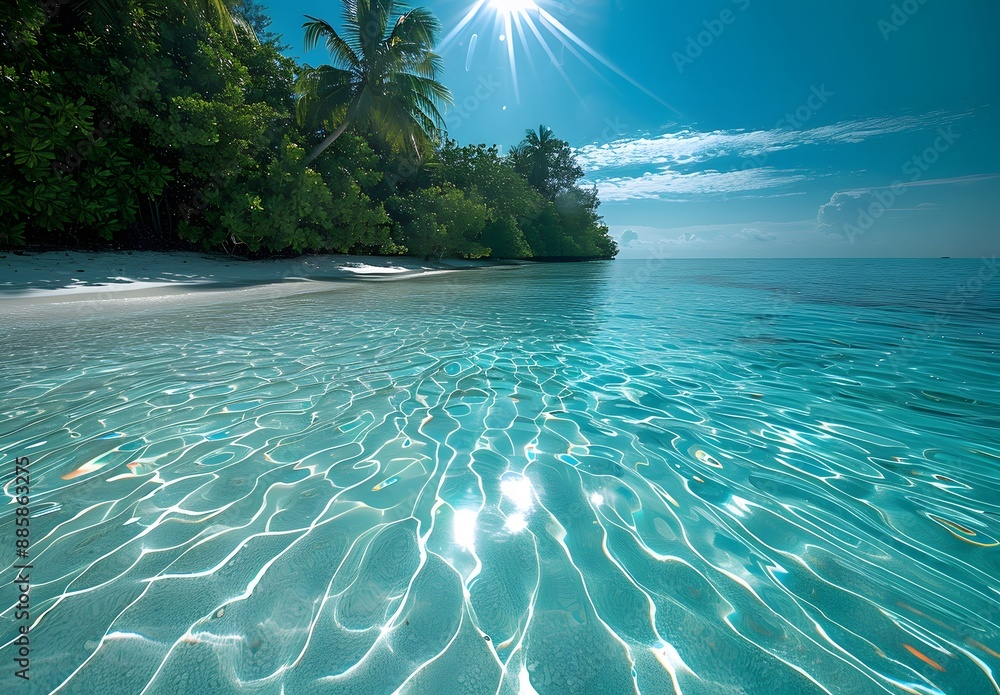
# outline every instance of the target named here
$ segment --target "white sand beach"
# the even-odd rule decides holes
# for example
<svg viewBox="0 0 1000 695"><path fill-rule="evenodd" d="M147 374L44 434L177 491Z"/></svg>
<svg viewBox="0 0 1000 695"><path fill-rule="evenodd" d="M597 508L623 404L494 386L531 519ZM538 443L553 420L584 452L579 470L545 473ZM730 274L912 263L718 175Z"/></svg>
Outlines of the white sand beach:
<svg viewBox="0 0 1000 695"><path fill-rule="evenodd" d="M438 262L413 258L335 255L310 255L288 259L249 261L223 254L137 251L105 252L71 251L15 252L0 252L0 310L28 305L89 301L164 297L185 294L226 291L240 294L266 287L271 294L292 294L326 290L346 281L383 281L494 266L493 262L449 259Z"/></svg>

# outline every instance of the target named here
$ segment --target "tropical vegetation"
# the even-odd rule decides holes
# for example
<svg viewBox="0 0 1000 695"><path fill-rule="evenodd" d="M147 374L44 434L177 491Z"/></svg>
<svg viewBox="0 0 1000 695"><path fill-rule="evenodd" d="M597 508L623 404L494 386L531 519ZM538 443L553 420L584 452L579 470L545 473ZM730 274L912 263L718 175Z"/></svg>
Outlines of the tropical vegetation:
<svg viewBox="0 0 1000 695"><path fill-rule="evenodd" d="M306 44L326 46L331 64L314 67L290 59L257 0L9 0L0 11L0 246L107 246L151 249L204 248L251 256L312 252L407 254L429 257L571 259L614 257L617 249L599 215L596 191L580 186L582 175L567 144L542 125L504 157L495 147L460 145L448 138L442 113L452 96L440 81L440 59L433 51L441 27L431 13L390 0L357 0L346 4L338 26L310 16L304 24Z"/></svg>

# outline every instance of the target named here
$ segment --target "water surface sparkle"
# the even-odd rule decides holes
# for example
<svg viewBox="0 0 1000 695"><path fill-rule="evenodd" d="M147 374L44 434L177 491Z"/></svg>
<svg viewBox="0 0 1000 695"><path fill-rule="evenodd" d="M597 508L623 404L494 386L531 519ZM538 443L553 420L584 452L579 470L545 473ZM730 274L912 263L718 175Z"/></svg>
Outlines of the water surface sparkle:
<svg viewBox="0 0 1000 695"><path fill-rule="evenodd" d="M13 320L16 336L0 369L6 392L0 427L5 493L12 498L11 457L30 456L32 473L32 692L489 693L996 693L1000 659L1000 407L996 385L1000 292L981 261L845 261L623 262L478 271L243 304L164 302L66 323L51 306ZM0 691L13 689L14 573L10 560L0 576ZM14 538L14 503L0 510L0 538Z"/></svg>

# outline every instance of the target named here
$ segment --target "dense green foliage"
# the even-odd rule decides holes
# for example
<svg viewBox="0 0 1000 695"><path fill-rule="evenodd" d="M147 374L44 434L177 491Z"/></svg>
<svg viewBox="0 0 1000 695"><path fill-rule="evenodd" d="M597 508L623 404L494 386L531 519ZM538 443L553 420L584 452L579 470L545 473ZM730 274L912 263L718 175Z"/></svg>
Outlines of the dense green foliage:
<svg viewBox="0 0 1000 695"><path fill-rule="evenodd" d="M432 50L440 30L438 20L424 8L408 9L392 0L369 0L345 4L344 28L340 33L326 21L310 17L305 24L305 49L311 51L322 38L334 63L306 71L298 85L300 120L307 125L321 125L333 115L341 122L315 149L306 160L310 163L352 125L374 134L397 146L412 146L418 156L422 147L427 150L444 122L436 104L451 102L451 94L436 78L441 68L440 59Z"/></svg>
<svg viewBox="0 0 1000 695"><path fill-rule="evenodd" d="M617 251L597 213L596 192L578 187L580 175L568 146L544 128L505 157L485 146L459 146L445 138L433 103L449 96L435 78L437 59L432 50L438 23L424 11L410 11L411 27L400 29L398 6L390 0L359 0L358 7L385 20L369 38L345 28L340 49L328 23L312 30L341 56L329 70L301 65L283 55L259 3L249 0L228 4L218 0L57 0L43 6L32 0L10 0L0 13L0 246L31 244L223 249L247 255L305 252L409 253L426 257L609 258ZM345 70L365 70L368 59L390 64L394 89L362 98L358 89L335 92L348 50L357 62Z"/></svg>

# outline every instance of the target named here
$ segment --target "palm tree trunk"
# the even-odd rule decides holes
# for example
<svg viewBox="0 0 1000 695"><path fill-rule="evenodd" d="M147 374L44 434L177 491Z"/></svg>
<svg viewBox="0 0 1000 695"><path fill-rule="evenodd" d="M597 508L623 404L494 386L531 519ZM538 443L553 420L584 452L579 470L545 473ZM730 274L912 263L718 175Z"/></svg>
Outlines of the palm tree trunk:
<svg viewBox="0 0 1000 695"><path fill-rule="evenodd" d="M339 127L319 144L309 155L305 161L306 166L312 163L316 158L339 138L346 130L350 123L351 118L349 113Z"/></svg>

